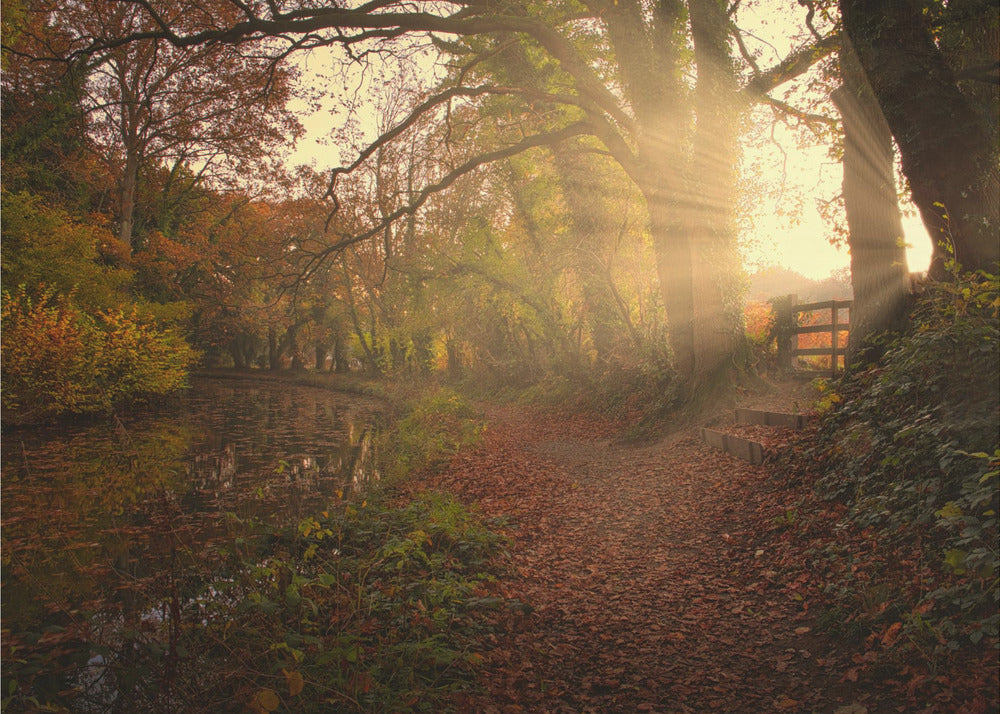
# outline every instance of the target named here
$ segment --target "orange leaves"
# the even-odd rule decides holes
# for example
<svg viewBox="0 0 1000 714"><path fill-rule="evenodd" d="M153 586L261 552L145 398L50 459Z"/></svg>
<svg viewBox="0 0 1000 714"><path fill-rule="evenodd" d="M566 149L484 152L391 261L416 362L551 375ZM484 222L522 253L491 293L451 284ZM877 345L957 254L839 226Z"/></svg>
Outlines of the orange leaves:
<svg viewBox="0 0 1000 714"><path fill-rule="evenodd" d="M747 337L756 344L763 344L769 335L774 324L775 318L773 307L768 302L755 302L749 301L744 307L744 327Z"/></svg>
<svg viewBox="0 0 1000 714"><path fill-rule="evenodd" d="M883 647L891 647L898 639L901 634L902 628L902 622L895 622L884 632L880 638L880 641Z"/></svg>
<svg viewBox="0 0 1000 714"><path fill-rule="evenodd" d="M830 605L817 555L825 545L855 537L842 530L844 506L817 503L808 486L772 480L767 469L733 462L680 433L662 444L628 448L606 440L611 425L595 417L567 416L506 406L489 409L490 426L479 449L460 454L443 474L421 476L421 486L453 490L491 515L509 519L511 570L495 589L530 606L530 615L509 618L492 652L484 652L481 680L488 693L469 710L594 711L827 711L878 711L908 700L907 681L921 694L944 686L914 671L894 683L872 680L871 671L883 664L884 650L905 644L904 628L900 622L886 623L859 652L829 634ZM875 547L857 555L862 571L879 569Z"/></svg>
<svg viewBox="0 0 1000 714"><path fill-rule="evenodd" d="M180 336L155 326L132 309L127 312L120 309L99 312L95 318L85 312L70 298L57 296L51 291L42 290L40 297L34 299L22 288L14 294L4 293L2 352L4 364L2 397L4 405L15 419L26 421L72 413L100 411L124 399L152 393L164 394L181 387L195 354Z"/></svg>

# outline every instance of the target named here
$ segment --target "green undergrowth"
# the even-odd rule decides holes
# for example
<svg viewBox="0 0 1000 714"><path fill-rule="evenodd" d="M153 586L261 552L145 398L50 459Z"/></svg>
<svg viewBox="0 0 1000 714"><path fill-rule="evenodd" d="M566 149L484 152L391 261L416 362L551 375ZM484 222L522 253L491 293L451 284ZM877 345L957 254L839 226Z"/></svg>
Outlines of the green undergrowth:
<svg viewBox="0 0 1000 714"><path fill-rule="evenodd" d="M981 272L957 276L955 282L932 284L918 300L907 333L886 342L879 363L866 366L828 387L820 405L825 411L815 441L796 456L793 471L817 473L816 492L825 499L844 504L848 520L837 527L860 534L855 544L845 534L828 542L819 555L829 566L827 593L831 599L830 623L855 638L873 637L903 662L917 663L931 674L950 661L979 657L998 646L998 607L1000 603L997 516L1000 475L998 314L1000 299L997 276Z"/></svg>
<svg viewBox="0 0 1000 714"><path fill-rule="evenodd" d="M88 615L89 622L70 628L51 626L43 633L19 633L5 637L3 684L4 710L155 711L345 712L446 711L457 692L471 688L483 637L490 632L491 613L506 606L487 589L504 543L487 524L449 496L429 495L396 507L376 493L365 500L344 503L276 532L261 528L246 536L247 523L231 520L235 537L196 554L179 548L175 570L157 586L134 594L145 599L148 616L116 623L115 617ZM51 649L52 638L62 639L62 647Z"/></svg>
<svg viewBox="0 0 1000 714"><path fill-rule="evenodd" d="M433 387L418 396L414 396L402 404L399 415L380 437L379 452L384 478L390 482L400 479L417 470L439 467L463 448L477 444L485 428L485 423L470 402L456 391L447 388Z"/></svg>
<svg viewBox="0 0 1000 714"><path fill-rule="evenodd" d="M488 380L468 381L461 386L462 393L494 403L513 403L568 413L591 414L614 420L621 425L623 438L629 441L644 441L662 436L666 423L678 415L679 407L683 405L683 391L676 373L670 365L668 356L664 353L645 355L646 359L628 368L620 367L603 370L595 369L582 369L569 374L548 374L528 383L496 385Z"/></svg>

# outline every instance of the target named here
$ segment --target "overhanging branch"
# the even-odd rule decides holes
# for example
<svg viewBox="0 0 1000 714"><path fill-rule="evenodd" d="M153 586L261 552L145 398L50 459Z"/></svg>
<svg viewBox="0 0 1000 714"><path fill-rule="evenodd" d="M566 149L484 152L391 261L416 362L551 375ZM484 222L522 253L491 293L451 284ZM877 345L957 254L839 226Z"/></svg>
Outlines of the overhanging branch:
<svg viewBox="0 0 1000 714"><path fill-rule="evenodd" d="M835 118L820 114L809 112L799 109L788 103L769 96L765 96L762 101L768 104L778 111L782 113L795 118L811 128L818 123L828 128L837 128L838 122Z"/></svg>
<svg viewBox="0 0 1000 714"><path fill-rule="evenodd" d="M590 116L601 119L604 130L601 135L612 142L611 136L616 134L611 124L604 119L599 109L582 100L579 96L543 92L524 87L482 85L474 87L458 86L445 89L432 96L417 106L398 124L377 138L363 150L351 164L332 169L325 198L334 198L337 180L342 175L351 173L360 166L379 149L387 145L416 123L421 117L436 107L446 103L457 97L475 97L492 94L497 95L520 95L532 100L579 107L586 110ZM619 138L616 147L625 143Z"/></svg>
<svg viewBox="0 0 1000 714"><path fill-rule="evenodd" d="M616 98L569 40L551 26L530 17L497 14L477 15L469 5L450 15L443 15L426 12L372 12L372 3L356 8L329 7L302 9L266 18L257 15L223 28L212 28L184 35L178 34L167 20L158 15L148 0L126 0L141 7L148 13L158 29L110 38L94 38L90 45L77 53L89 54L115 48L138 40L159 39L183 47L217 43L238 44L270 37L311 34L326 30L338 33L330 42L348 45L354 40L343 31L357 30L367 37L393 37L412 32L420 32L468 36L504 32L518 33L530 36L558 61L564 70L574 78L577 91L619 123L627 124L632 120ZM388 7L388 3L377 2L378 9Z"/></svg>

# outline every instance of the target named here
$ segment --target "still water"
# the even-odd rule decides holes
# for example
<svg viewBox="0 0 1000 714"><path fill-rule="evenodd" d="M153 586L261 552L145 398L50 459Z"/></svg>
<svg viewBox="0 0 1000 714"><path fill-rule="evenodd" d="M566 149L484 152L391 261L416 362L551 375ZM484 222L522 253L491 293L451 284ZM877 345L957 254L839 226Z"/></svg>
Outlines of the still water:
<svg viewBox="0 0 1000 714"><path fill-rule="evenodd" d="M46 663L43 645L47 642L58 652L61 637L77 639L100 623L129 620L129 610L144 612L156 598L136 596L153 592L158 579L200 563L200 568L212 568L213 554L250 531L290 523L314 514L377 477L371 442L381 406L376 400L276 382L196 378L190 392L174 401L102 424L5 432L2 445L2 530L2 619L5 665L15 645L39 657L38 667L57 666L58 656Z"/></svg>

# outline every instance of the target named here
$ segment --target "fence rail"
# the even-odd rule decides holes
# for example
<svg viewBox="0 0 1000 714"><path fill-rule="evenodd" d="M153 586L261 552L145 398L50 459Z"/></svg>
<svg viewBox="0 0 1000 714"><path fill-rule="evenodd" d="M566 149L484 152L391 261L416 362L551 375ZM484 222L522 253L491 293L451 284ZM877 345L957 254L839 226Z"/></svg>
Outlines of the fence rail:
<svg viewBox="0 0 1000 714"><path fill-rule="evenodd" d="M829 371L833 377L847 367L847 349L840 346L840 335L850 333L850 312L853 300L832 300L808 303L798 303L796 295L789 295L784 298L775 301L776 317L780 332L778 348L780 364L789 369L796 369L796 358L800 356L826 356L830 358L830 366L828 370L799 370L802 371ZM799 335L822 333L830 335L830 346L816 347L799 347ZM829 311L830 323L814 325L799 325L799 315L823 310ZM848 321L840 321L839 311L848 310Z"/></svg>

